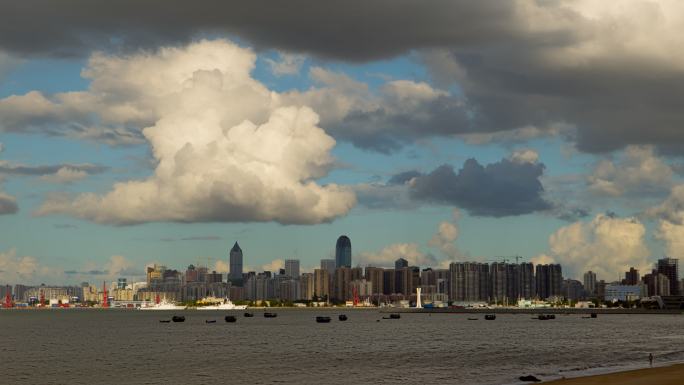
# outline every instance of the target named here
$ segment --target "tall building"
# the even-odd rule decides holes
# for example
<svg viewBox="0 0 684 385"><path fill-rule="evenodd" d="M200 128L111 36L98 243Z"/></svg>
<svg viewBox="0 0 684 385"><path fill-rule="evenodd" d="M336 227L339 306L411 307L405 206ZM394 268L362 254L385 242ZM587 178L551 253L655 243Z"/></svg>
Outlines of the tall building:
<svg viewBox="0 0 684 385"><path fill-rule="evenodd" d="M345 235L341 235L337 240L336 245L336 251L335 258L336 268L345 267L351 267L352 262L351 260L352 250L350 238Z"/></svg>
<svg viewBox="0 0 684 385"><path fill-rule="evenodd" d="M321 259L320 262L320 268L324 270L327 270L332 276L334 273L334 271L336 267L336 263L335 259Z"/></svg>
<svg viewBox="0 0 684 385"><path fill-rule="evenodd" d="M536 265L536 272L535 276L536 280L537 294L539 298L545 299L562 296L562 272L561 265L557 264L550 264L546 265Z"/></svg>
<svg viewBox="0 0 684 385"><path fill-rule="evenodd" d="M527 299L531 299L535 297L536 289L536 283L534 275L534 265L531 263L521 263L519 266L520 284L520 288L519 297Z"/></svg>
<svg viewBox="0 0 684 385"><path fill-rule="evenodd" d="M300 277L300 299L307 300L311 300L314 295L314 275L311 273L303 273Z"/></svg>
<svg viewBox="0 0 684 385"><path fill-rule="evenodd" d="M562 282L562 294L567 300L572 301L576 301L582 298L584 289L582 284L579 280L567 279Z"/></svg>
<svg viewBox="0 0 684 385"><path fill-rule="evenodd" d="M398 258L395 262L395 269L400 269L409 267L408 266L408 262L406 259L402 258Z"/></svg>
<svg viewBox="0 0 684 385"><path fill-rule="evenodd" d="M299 278L300 274L300 261L297 259L288 259L286 260L285 261L285 275L291 278L295 279Z"/></svg>
<svg viewBox="0 0 684 385"><path fill-rule="evenodd" d="M495 262L490 265L490 269L489 273L490 279L490 291L492 298L493 302L504 302L507 297L507 283L508 280L507 263Z"/></svg>
<svg viewBox="0 0 684 385"><path fill-rule="evenodd" d="M640 281L639 273L638 270L631 266L629 271L625 272L625 277L624 284L627 285L637 285Z"/></svg>
<svg viewBox="0 0 684 385"><path fill-rule="evenodd" d="M596 284L597 282L595 273L591 271L588 271L584 273L583 278L583 285L586 292L588 296L595 296L597 293L597 289Z"/></svg>
<svg viewBox="0 0 684 385"><path fill-rule="evenodd" d="M242 278L243 270L243 253L237 241L236 241L234 245L230 251L229 261L230 267L229 277L229 281L234 282L241 282Z"/></svg>
<svg viewBox="0 0 684 385"><path fill-rule="evenodd" d="M326 269L320 268L322 269L314 269L314 296L322 299L323 298L330 299L330 288L331 276L330 272Z"/></svg>
<svg viewBox="0 0 684 385"><path fill-rule="evenodd" d="M488 301L490 296L489 289L489 265L483 263L471 262L460 262L458 263L451 263L449 268L450 274L450 281L449 296L452 301L463 302L469 302Z"/></svg>
<svg viewBox="0 0 684 385"><path fill-rule="evenodd" d="M372 287L372 294L383 294L384 288L384 269L376 267L366 267L365 272L365 279L371 283Z"/></svg>
<svg viewBox="0 0 684 385"><path fill-rule="evenodd" d="M679 295L679 286L678 263L678 259L672 258L662 258L657 261L657 273L662 274L668 278L670 287L670 295Z"/></svg>

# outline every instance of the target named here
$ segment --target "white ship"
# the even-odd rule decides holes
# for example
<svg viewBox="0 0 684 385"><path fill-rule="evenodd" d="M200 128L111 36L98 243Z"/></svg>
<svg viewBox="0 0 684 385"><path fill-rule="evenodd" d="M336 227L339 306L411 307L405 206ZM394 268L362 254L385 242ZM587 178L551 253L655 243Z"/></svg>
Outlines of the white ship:
<svg viewBox="0 0 684 385"><path fill-rule="evenodd" d="M228 299L224 299L223 303L212 305L203 306L197 307L197 310L243 310L247 308L247 305L236 305L232 303L233 302Z"/></svg>
<svg viewBox="0 0 684 385"><path fill-rule="evenodd" d="M139 309L142 310L181 310L186 309L186 306L181 306L173 304L175 303L169 302L164 299L160 302L153 304L149 304L145 306L140 307Z"/></svg>

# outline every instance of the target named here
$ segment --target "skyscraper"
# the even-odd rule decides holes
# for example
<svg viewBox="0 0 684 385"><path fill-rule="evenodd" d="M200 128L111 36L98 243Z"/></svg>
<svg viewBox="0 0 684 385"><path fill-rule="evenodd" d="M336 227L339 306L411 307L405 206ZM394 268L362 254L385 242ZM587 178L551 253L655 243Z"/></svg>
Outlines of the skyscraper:
<svg viewBox="0 0 684 385"><path fill-rule="evenodd" d="M336 267L336 261L333 259L321 259L320 262L320 269L327 270L330 274L330 275L334 274L334 271Z"/></svg>
<svg viewBox="0 0 684 385"><path fill-rule="evenodd" d="M561 265L557 264L550 264L546 265L536 265L536 272L535 276L536 280L537 294L539 298L546 299L556 297L560 297L562 294L562 272Z"/></svg>
<svg viewBox="0 0 684 385"><path fill-rule="evenodd" d="M241 282L242 278L243 268L243 253L237 241L234 245L230 251L230 266L229 281L237 283Z"/></svg>
<svg viewBox="0 0 684 385"><path fill-rule="evenodd" d="M657 273L662 274L668 278L670 287L670 295L678 295L679 293L678 263L678 259L672 258L662 258L657 261Z"/></svg>
<svg viewBox="0 0 684 385"><path fill-rule="evenodd" d="M288 259L286 260L285 261L285 275L289 277L294 279L299 278L300 274L300 261L297 259Z"/></svg>
<svg viewBox="0 0 684 385"><path fill-rule="evenodd" d="M336 253L335 258L336 268L345 267L351 267L351 241L346 235L342 235L337 239L336 248Z"/></svg>
<svg viewBox="0 0 684 385"><path fill-rule="evenodd" d="M596 275L593 271L588 271L584 273L583 280L584 288L586 292L589 296L593 296L597 294L596 287Z"/></svg>
<svg viewBox="0 0 684 385"><path fill-rule="evenodd" d="M625 272L625 277L624 284L627 285L637 285L640 280L639 274L638 270L631 266L629 271Z"/></svg>
<svg viewBox="0 0 684 385"><path fill-rule="evenodd" d="M395 262L395 269L399 269L408 267L408 262L406 259L402 258L398 258Z"/></svg>

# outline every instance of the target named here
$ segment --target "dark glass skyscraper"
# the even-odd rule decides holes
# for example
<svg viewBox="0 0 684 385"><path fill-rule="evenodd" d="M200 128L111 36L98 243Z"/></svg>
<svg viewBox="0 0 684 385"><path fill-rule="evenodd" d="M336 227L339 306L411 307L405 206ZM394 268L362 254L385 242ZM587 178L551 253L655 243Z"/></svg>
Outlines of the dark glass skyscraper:
<svg viewBox="0 0 684 385"><path fill-rule="evenodd" d="M237 283L242 280L243 266L243 254L241 248L236 241L230 252L230 264L229 281Z"/></svg>
<svg viewBox="0 0 684 385"><path fill-rule="evenodd" d="M336 268L345 267L351 267L351 240L345 235L341 235L337 240L336 246L335 261Z"/></svg>

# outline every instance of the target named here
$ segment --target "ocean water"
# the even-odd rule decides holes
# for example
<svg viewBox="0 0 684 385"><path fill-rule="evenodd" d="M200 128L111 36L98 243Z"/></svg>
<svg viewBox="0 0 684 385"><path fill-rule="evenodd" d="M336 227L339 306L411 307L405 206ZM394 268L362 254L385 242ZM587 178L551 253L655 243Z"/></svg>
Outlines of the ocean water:
<svg viewBox="0 0 684 385"><path fill-rule="evenodd" d="M7 384L277 384L393 384L397 383L514 384L521 375L533 374L543 379L580 373L585 370L608 370L612 368L647 365L647 356L652 351L658 363L684 360L684 315L601 315L596 319L583 319L580 315L560 316L550 321L533 320L530 315L497 315L496 321L484 321L482 315L454 314L403 314L399 320L383 320L378 310L321 310L277 309L278 318L267 319L257 310L254 318L243 318L242 312L178 311L170 312L119 310L4 310L0 311L0 384ZM185 323L159 323L159 319L168 319L175 314L187 316ZM330 324L316 324L315 315L328 315L334 317ZM225 323L222 317L227 314L238 315L237 323ZM349 321L339 322L336 316L341 313L348 314ZM478 321L469 321L467 317L479 317ZM214 325L204 322L216 318Z"/></svg>

